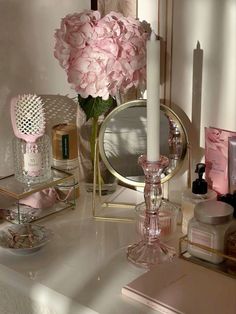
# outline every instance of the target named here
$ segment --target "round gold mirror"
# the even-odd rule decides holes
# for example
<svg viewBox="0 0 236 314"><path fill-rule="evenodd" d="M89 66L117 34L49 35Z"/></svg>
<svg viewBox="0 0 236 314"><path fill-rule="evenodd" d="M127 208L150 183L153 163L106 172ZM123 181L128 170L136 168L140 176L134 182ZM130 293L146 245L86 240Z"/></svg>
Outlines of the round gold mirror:
<svg viewBox="0 0 236 314"><path fill-rule="evenodd" d="M146 154L146 147L147 143L146 134L146 100L142 99L128 102L116 107L105 119L101 127L99 134L99 150L103 161L110 172L122 182L131 186L144 186L144 176L142 168L138 163L138 157L143 154ZM173 110L161 103L160 110L161 110L160 123L160 153L169 158L169 165L163 174L161 181L163 183L167 181L175 175L181 167L187 151L187 133L180 119Z"/></svg>

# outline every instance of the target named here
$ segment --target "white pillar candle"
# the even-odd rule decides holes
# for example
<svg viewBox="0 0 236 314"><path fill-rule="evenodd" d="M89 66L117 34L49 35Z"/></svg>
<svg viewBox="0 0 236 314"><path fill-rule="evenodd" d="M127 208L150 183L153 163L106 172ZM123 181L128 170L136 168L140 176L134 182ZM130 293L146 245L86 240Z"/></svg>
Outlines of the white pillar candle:
<svg viewBox="0 0 236 314"><path fill-rule="evenodd" d="M159 94L160 86L160 41L156 37L155 33L152 32L150 40L147 41L147 64L146 62L147 70L147 160L152 162L153 161L158 161L160 158L160 98Z"/></svg>

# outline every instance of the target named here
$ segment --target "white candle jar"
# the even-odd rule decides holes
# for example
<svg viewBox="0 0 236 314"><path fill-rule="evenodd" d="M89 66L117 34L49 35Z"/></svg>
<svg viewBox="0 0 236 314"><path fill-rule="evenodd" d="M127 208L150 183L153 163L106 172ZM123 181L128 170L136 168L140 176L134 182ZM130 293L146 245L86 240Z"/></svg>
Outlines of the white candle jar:
<svg viewBox="0 0 236 314"><path fill-rule="evenodd" d="M234 210L232 206L223 202L217 201L208 201L197 204L194 210L194 217L190 221L188 227L188 240L191 242L202 245L208 248L219 251L224 253L225 249L225 240L227 231L233 221L233 212ZM191 244L188 244L188 251L191 255L215 264L223 262L224 258L218 254Z"/></svg>

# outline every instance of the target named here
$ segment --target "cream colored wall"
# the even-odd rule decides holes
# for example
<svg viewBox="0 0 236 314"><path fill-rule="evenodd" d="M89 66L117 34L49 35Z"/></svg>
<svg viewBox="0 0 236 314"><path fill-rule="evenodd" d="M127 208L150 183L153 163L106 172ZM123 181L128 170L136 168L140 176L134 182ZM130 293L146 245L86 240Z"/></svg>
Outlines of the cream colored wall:
<svg viewBox="0 0 236 314"><path fill-rule="evenodd" d="M97 0L98 8L102 15L103 16L110 12L111 11L115 11L120 12L125 16L129 16L136 17L136 0Z"/></svg>
<svg viewBox="0 0 236 314"><path fill-rule="evenodd" d="M9 112L9 101L12 96L21 93L30 93L47 94L52 93L69 94L74 95L67 82L65 71L61 69L53 55L54 39L53 35L55 28L59 27L61 18L67 14L90 8L90 0L42 0L38 1L34 0L0 0L0 176L6 175L11 173L12 163L11 139L12 135Z"/></svg>
<svg viewBox="0 0 236 314"><path fill-rule="evenodd" d="M150 24L152 28L155 32L157 35L158 31L158 1L156 0L150 0L146 1L138 0L137 3L137 9L138 17L142 22L142 20L146 20Z"/></svg>
<svg viewBox="0 0 236 314"><path fill-rule="evenodd" d="M236 94L235 90L236 82L236 38L235 34L236 26L236 0L177 0L173 2L173 35L172 60L171 100L183 110L192 123L189 135L192 141L193 155L193 160L192 171L196 162L204 159L204 127L211 126L236 131ZM178 176L172 180L170 185L171 195L177 195L177 189L182 190L186 183L183 177ZM200 44L200 49L196 50L198 40Z"/></svg>
<svg viewBox="0 0 236 314"><path fill-rule="evenodd" d="M191 119L192 115L193 91L193 52L199 40L203 53L202 93L201 102L201 146L204 146L203 130L204 126L213 126L236 131L236 94L235 90L236 78L236 38L235 34L236 28L236 0L178 0L173 2L174 6L173 17L173 48L172 52L173 56L172 71L172 100L182 107ZM200 92L195 89L195 94ZM194 105L200 106L200 102ZM194 79L198 80L199 76Z"/></svg>

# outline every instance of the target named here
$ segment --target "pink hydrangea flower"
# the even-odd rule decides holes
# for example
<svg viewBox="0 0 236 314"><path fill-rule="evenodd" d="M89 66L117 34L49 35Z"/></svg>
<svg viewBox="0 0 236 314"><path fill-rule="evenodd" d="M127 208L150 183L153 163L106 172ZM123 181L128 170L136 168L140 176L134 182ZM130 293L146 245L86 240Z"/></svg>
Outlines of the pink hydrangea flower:
<svg viewBox="0 0 236 314"><path fill-rule="evenodd" d="M69 82L79 95L86 99L89 95L95 97L99 96L104 99L108 99L109 95L115 96L118 91L125 93L133 86L137 87L141 83L145 82L146 70L146 42L148 35L140 22L130 17L125 17L119 13L111 12L101 19L99 11L85 11L85 12L71 14L62 19L61 26L55 33L56 42L54 54L62 67L66 70Z"/></svg>

